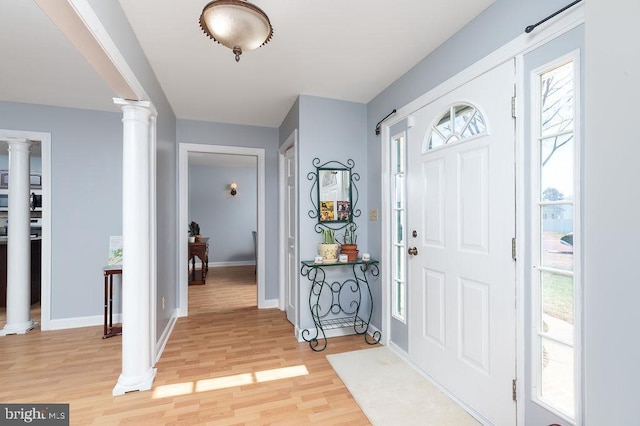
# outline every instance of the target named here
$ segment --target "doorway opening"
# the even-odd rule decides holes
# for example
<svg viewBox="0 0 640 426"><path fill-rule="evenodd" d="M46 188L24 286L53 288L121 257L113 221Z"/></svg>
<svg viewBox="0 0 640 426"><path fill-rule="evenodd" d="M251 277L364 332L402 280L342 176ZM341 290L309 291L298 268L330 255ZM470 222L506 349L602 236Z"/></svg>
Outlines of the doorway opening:
<svg viewBox="0 0 640 426"><path fill-rule="evenodd" d="M7 149L6 141L13 139L24 139L32 142L31 155L32 159L30 169L34 174L39 175L38 190L40 196L39 207L34 208L33 214L38 219L33 222L36 226L32 230L32 234L36 233L41 245L39 252L40 256L39 264L34 265L38 270L40 277L40 283L38 287L40 303L31 305L31 319L39 322L41 330L49 330L51 326L51 240L51 171L51 134L42 132L9 130L0 129L0 141L4 141L1 151L6 155Z"/></svg>
<svg viewBox="0 0 640 426"><path fill-rule="evenodd" d="M179 228L179 253L188 253L188 229L187 225L191 220L189 216L189 158L210 156L233 156L238 159L253 160L256 168L256 195L257 205L255 251L255 259L256 265L254 270L257 283L257 304L258 308L266 307L265 284L265 267L264 263L265 247L264 239L265 221L265 154L264 149L201 144L180 144L179 153L179 224L185 224ZM181 255L179 259L179 302L178 306L179 316L188 316L188 294L189 290L188 281L188 257ZM214 237L209 240L210 250L218 248ZM238 193L243 190L239 184L236 190ZM227 187L235 182L227 182ZM234 197L229 190L229 198Z"/></svg>

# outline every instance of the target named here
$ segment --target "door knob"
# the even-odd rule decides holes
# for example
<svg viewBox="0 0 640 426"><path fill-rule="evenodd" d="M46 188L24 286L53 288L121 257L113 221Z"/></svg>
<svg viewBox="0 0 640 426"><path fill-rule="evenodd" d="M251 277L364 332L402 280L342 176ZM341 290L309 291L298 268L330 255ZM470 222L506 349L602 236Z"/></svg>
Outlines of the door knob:
<svg viewBox="0 0 640 426"><path fill-rule="evenodd" d="M408 254L411 255L417 255L418 253L418 251L416 247L411 248L411 246L408 250Z"/></svg>

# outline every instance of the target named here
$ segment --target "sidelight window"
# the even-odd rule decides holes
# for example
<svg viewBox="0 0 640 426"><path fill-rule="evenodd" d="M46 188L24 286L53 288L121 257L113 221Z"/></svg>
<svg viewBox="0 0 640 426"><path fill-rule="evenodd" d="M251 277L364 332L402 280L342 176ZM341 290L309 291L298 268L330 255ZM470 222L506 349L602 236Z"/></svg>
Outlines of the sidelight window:
<svg viewBox="0 0 640 426"><path fill-rule="evenodd" d="M533 215L532 285L533 369L533 396L535 401L571 421L575 421L576 404L579 387L579 351L578 340L580 325L578 311L579 278L578 262L580 234L578 225L578 170L577 105L578 86L576 57L572 56L533 73L534 98L537 104L533 109L533 162L532 173L534 210Z"/></svg>
<svg viewBox="0 0 640 426"><path fill-rule="evenodd" d="M391 184L392 198L392 223L391 230L393 275L392 278L392 313L394 317L403 322L406 321L406 240L405 232L406 226L406 191L405 184L406 180L405 147L405 134L404 132L392 138L391 151L391 165L392 169L390 175L392 180Z"/></svg>

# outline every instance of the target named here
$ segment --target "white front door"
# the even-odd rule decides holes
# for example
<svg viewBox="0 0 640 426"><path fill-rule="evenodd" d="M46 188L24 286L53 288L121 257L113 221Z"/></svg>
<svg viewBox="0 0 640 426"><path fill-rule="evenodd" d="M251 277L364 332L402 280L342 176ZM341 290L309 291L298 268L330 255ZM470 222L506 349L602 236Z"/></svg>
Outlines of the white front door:
<svg viewBox="0 0 640 426"><path fill-rule="evenodd" d="M285 152L285 227L286 233L287 255L285 269L285 302L287 319L293 324L297 326L296 317L297 286L298 268L296 258L296 186L295 151L295 144Z"/></svg>
<svg viewBox="0 0 640 426"><path fill-rule="evenodd" d="M514 92L514 64L507 62L437 99L414 114L414 123L408 133L408 230L409 306L409 353L411 360L452 394L486 420L497 425L515 424L516 404L512 399L512 381L516 374L515 311L515 265L512 259L511 246L515 234L514 127L510 103Z"/></svg>

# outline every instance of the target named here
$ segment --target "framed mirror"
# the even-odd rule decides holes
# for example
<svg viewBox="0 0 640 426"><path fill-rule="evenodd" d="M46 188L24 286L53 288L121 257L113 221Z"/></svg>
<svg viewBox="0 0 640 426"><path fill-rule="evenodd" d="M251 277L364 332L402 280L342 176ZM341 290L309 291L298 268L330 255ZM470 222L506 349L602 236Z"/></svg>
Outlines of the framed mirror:
<svg viewBox="0 0 640 426"><path fill-rule="evenodd" d="M361 215L361 211L357 207L359 195L356 183L360 178L359 174L354 171L355 162L350 158L344 163L334 160L322 163L319 158L314 158L313 163L315 170L308 173L307 178L313 183L309 194L313 208L308 211L308 215L312 218L317 219L315 229L319 234L324 229L341 230Z"/></svg>
<svg viewBox="0 0 640 426"><path fill-rule="evenodd" d="M337 168L318 168L318 218L319 222L348 222L352 221L351 182L351 172L349 169Z"/></svg>

